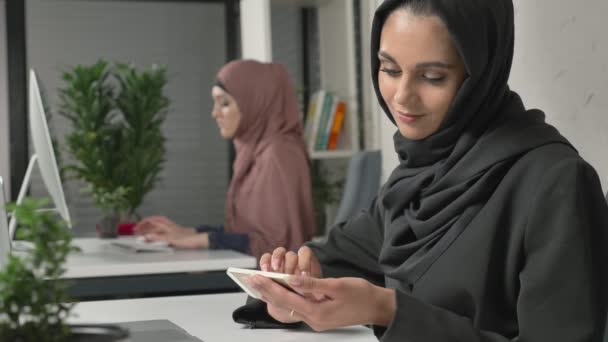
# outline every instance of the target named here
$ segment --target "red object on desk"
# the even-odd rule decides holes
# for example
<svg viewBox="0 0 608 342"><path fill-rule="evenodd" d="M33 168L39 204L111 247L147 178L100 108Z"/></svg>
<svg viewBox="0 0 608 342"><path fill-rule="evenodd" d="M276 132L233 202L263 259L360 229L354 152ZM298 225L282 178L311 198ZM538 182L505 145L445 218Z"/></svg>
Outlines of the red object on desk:
<svg viewBox="0 0 608 342"><path fill-rule="evenodd" d="M128 222L126 223L122 223L118 224L118 234L119 236L134 235L134 227L136 226L137 222Z"/></svg>

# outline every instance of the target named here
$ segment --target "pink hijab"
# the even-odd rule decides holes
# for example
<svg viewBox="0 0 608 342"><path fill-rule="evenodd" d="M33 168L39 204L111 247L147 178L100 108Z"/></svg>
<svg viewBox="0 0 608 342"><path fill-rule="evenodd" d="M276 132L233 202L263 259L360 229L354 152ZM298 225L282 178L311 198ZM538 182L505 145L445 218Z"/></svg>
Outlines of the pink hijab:
<svg viewBox="0 0 608 342"><path fill-rule="evenodd" d="M312 202L310 170L294 88L290 81L286 70L282 65L273 63L262 63L251 60L237 60L227 64L217 73L217 79L229 94L233 96L239 107L241 114L240 122L234 137L236 156L233 166L233 177L227 194L225 210L225 228L226 232L247 233L250 243L248 252L258 258L263 254L281 246L291 250L297 250L303 243L311 238L315 230L315 223Z"/></svg>

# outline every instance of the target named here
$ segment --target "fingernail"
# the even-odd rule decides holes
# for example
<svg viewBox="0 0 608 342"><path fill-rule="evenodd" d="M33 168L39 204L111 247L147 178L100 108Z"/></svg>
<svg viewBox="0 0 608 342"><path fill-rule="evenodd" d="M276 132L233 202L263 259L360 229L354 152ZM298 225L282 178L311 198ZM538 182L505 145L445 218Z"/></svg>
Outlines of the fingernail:
<svg viewBox="0 0 608 342"><path fill-rule="evenodd" d="M309 276L309 272L305 271L302 271L301 274L303 276Z"/></svg>
<svg viewBox="0 0 608 342"><path fill-rule="evenodd" d="M300 286L301 284L302 283L300 278L295 276L292 276L288 278L288 283L293 286Z"/></svg>
<svg viewBox="0 0 608 342"><path fill-rule="evenodd" d="M265 263L261 265L262 272L263 271L268 271L269 267L268 263Z"/></svg>
<svg viewBox="0 0 608 342"><path fill-rule="evenodd" d="M272 266L273 270L277 270L279 267L279 260L273 258L272 261Z"/></svg>

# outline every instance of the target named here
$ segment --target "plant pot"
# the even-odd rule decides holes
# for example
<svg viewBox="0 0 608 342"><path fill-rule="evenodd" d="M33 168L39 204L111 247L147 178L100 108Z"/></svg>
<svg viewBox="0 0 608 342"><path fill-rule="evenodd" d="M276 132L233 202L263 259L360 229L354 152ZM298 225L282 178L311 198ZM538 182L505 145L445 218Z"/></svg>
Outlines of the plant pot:
<svg viewBox="0 0 608 342"><path fill-rule="evenodd" d="M136 226L137 222L123 222L118 224L118 228L117 233L121 236L125 236L134 235L134 227Z"/></svg>
<svg viewBox="0 0 608 342"><path fill-rule="evenodd" d="M75 324L70 326L71 335L68 340L70 342L124 342L130 341L128 330L116 325L97 324L99 325L91 324Z"/></svg>
<svg viewBox="0 0 608 342"><path fill-rule="evenodd" d="M118 235L118 225L120 221L119 217L113 216L106 216L98 223L96 227L97 233L100 238L116 238Z"/></svg>

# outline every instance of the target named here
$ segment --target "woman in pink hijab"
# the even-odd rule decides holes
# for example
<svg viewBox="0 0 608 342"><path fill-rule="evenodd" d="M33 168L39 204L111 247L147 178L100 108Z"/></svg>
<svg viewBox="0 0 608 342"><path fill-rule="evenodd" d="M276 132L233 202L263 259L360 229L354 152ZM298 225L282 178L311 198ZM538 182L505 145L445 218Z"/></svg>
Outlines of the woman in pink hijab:
<svg viewBox="0 0 608 342"><path fill-rule="evenodd" d="M227 64L217 73L217 83L212 89L214 104L212 115L216 121L224 138L233 139L236 150L236 158L233 165L233 175L227 194L225 209L225 222L223 226L182 227L165 217L155 216L144 219L135 228L136 233L144 235L150 241L164 240L179 248L233 249L248 253L258 258L266 251L282 246L295 250L304 242L311 238L315 229L312 201L309 165L295 92L283 65L272 63L262 63L251 60L237 60Z"/></svg>

